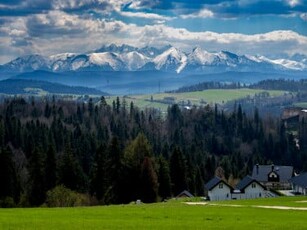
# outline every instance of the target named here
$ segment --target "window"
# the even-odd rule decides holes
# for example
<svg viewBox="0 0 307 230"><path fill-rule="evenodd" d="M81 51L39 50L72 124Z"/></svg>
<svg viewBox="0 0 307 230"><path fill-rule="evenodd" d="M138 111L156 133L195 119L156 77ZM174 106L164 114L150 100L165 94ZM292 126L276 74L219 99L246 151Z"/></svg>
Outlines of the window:
<svg viewBox="0 0 307 230"><path fill-rule="evenodd" d="M254 183L252 183L252 188L256 188L256 184Z"/></svg>
<svg viewBox="0 0 307 230"><path fill-rule="evenodd" d="M223 189L223 184L221 182L219 185L219 189Z"/></svg>

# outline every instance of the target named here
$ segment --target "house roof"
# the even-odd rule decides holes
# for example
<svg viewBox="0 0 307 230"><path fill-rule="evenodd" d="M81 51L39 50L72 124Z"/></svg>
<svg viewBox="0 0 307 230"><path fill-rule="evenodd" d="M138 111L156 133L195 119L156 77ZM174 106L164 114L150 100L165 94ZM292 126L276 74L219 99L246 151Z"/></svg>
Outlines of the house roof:
<svg viewBox="0 0 307 230"><path fill-rule="evenodd" d="M294 177L289 180L289 182L295 185L297 185L304 188L307 188L307 172L306 172L304 173L303 173L298 176Z"/></svg>
<svg viewBox="0 0 307 230"><path fill-rule="evenodd" d="M189 191L186 190L182 191L179 195L178 193L177 197L187 196L185 197L194 197Z"/></svg>
<svg viewBox="0 0 307 230"><path fill-rule="evenodd" d="M211 190L221 182L222 182L232 190L233 190L233 188L223 180L220 178L216 176L210 180L206 185L205 183L205 189L210 190Z"/></svg>
<svg viewBox="0 0 307 230"><path fill-rule="evenodd" d="M267 182L268 180L268 175L271 171L272 173L272 166L274 172L279 175L279 178L280 182L287 182L292 178L293 174L293 167L291 166L284 166L260 165L256 165L253 167L252 178L260 182ZM257 168L258 166L258 170Z"/></svg>
<svg viewBox="0 0 307 230"><path fill-rule="evenodd" d="M256 180L250 176L246 176L237 184L236 189L242 191L252 183L253 183L253 182L258 184L258 186L259 184L262 188L267 189Z"/></svg>

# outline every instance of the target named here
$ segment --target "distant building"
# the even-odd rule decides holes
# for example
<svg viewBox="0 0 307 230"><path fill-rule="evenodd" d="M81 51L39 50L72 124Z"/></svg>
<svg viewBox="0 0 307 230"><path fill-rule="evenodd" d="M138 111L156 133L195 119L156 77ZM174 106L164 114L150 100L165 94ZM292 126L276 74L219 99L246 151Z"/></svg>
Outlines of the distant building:
<svg viewBox="0 0 307 230"><path fill-rule="evenodd" d="M205 189L207 193L208 198L212 201L216 201L236 199L252 199L261 198L274 197L277 195L269 191L268 191L266 187L258 181L250 176L246 176L238 183L235 189L219 177L215 177L208 182L205 186Z"/></svg>
<svg viewBox="0 0 307 230"><path fill-rule="evenodd" d="M175 197L177 198L189 198L194 197L189 191L185 190L183 191L179 194Z"/></svg>
<svg viewBox="0 0 307 230"><path fill-rule="evenodd" d="M235 189L232 194L232 199L248 199L263 198L267 196L267 189L259 182L253 178L249 176L246 176L238 183Z"/></svg>
<svg viewBox="0 0 307 230"><path fill-rule="evenodd" d="M294 171L292 166L284 166L264 165L258 165L258 164L253 167L252 178L253 178L258 181L263 185L268 188L278 189L282 190L291 189L291 185L289 181L294 175Z"/></svg>
<svg viewBox="0 0 307 230"><path fill-rule="evenodd" d="M214 178L210 180L206 185L205 183L205 191L206 191L208 196L211 201L226 200L230 200L231 198L231 194L233 190L233 189L230 185L220 178L218 177L214 177Z"/></svg>
<svg viewBox="0 0 307 230"><path fill-rule="evenodd" d="M307 195L307 172L306 172L304 173L303 173L290 179L289 182L291 183L293 191L298 194Z"/></svg>

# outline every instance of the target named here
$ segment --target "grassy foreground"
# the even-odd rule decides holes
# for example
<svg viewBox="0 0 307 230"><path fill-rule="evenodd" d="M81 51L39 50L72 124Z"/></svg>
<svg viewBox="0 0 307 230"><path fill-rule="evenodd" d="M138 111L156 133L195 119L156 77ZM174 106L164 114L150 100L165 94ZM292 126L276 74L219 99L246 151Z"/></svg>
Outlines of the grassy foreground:
<svg viewBox="0 0 307 230"><path fill-rule="evenodd" d="M307 200L307 197L295 197L289 198L282 198L264 199L244 201L215 202L216 205L188 205L180 201L172 201L165 203L133 205L122 205L91 207L69 208L40 208L18 209L0 209L0 229L75 229L160 229L248 229L246 228L255 229L306 229L306 219L307 211L297 210L285 210L265 209L253 207L253 205L274 205L296 207L307 207L307 202L296 202L302 200ZM220 205L243 205L242 207L238 207L220 206Z"/></svg>

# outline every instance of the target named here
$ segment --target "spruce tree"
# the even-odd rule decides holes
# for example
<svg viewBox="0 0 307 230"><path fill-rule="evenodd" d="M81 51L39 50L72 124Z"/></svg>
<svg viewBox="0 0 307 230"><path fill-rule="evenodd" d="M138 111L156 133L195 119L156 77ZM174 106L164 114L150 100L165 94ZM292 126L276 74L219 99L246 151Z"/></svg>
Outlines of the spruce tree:
<svg viewBox="0 0 307 230"><path fill-rule="evenodd" d="M36 147L31 155L28 168L30 176L29 200L29 201L32 206L38 206L42 204L45 200L46 191L45 188L45 182L44 161L44 155L39 147Z"/></svg>

